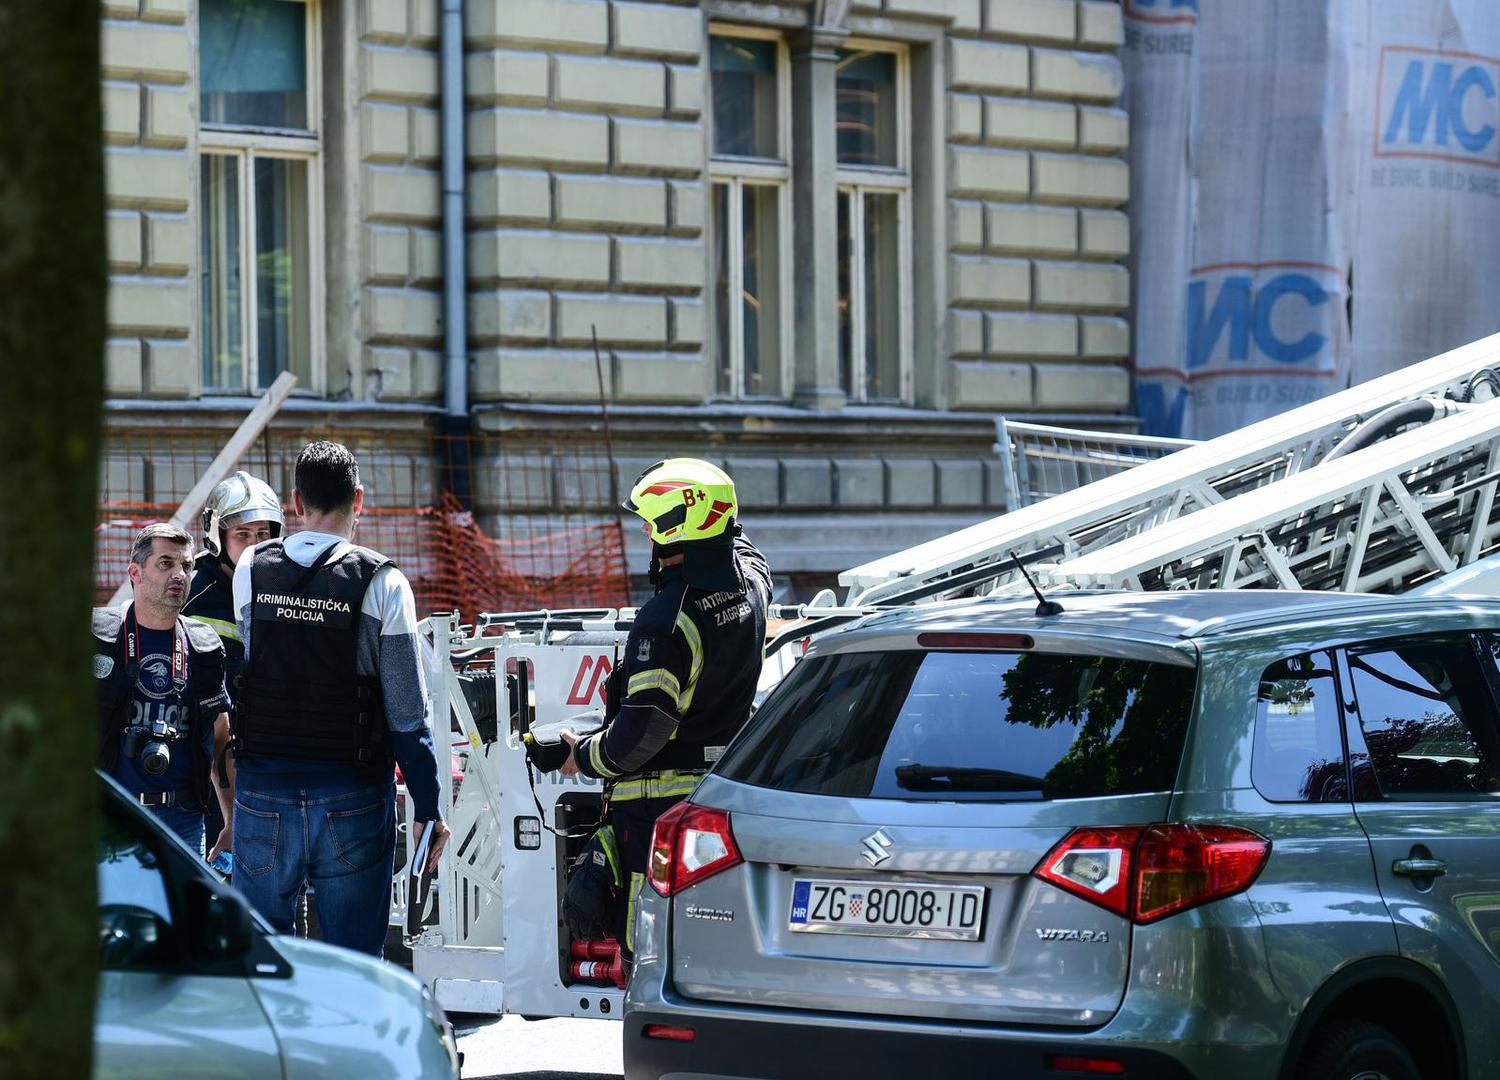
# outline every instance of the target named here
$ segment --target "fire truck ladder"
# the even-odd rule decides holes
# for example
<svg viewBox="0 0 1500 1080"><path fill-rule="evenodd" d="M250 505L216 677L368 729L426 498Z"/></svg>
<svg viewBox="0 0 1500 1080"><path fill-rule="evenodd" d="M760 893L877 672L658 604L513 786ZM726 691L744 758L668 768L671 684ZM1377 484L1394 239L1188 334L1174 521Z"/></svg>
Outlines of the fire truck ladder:
<svg viewBox="0 0 1500 1080"><path fill-rule="evenodd" d="M1495 547L1500 534L1500 511L1495 498L1500 479L1500 399L1477 405L1188 516L1183 520L1052 565L1035 566L1039 581L1083 587L1120 587L1145 590L1267 587L1358 592L1398 592L1475 561Z"/></svg>
<svg viewBox="0 0 1500 1080"><path fill-rule="evenodd" d="M1312 469L1352 433L1358 441L1372 424L1389 423L1391 429L1462 408L1458 403L1500 391L1500 379L1489 369L1500 364L1500 335L1494 335L1215 439L1187 447L1068 492L844 572L840 577L849 607L883 605L988 593L1022 583L1009 556L1014 552L1026 563L1070 563L1087 555L1274 485ZM1338 588L1343 579L1323 573L1316 578ZM1379 456L1389 455L1392 440L1380 443ZM1256 505L1268 513L1273 504L1261 499ZM1372 526L1380 511L1370 509ZM1367 564L1367 552L1354 562Z"/></svg>

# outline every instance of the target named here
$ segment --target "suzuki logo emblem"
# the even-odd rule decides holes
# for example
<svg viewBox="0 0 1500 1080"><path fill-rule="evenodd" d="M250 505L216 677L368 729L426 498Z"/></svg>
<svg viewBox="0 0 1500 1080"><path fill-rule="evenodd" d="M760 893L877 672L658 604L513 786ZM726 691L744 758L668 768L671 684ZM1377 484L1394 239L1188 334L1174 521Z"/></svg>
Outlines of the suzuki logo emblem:
<svg viewBox="0 0 1500 1080"><path fill-rule="evenodd" d="M881 828L862 841L863 848L862 857L871 867L877 866L891 858L889 850L893 845L892 839Z"/></svg>

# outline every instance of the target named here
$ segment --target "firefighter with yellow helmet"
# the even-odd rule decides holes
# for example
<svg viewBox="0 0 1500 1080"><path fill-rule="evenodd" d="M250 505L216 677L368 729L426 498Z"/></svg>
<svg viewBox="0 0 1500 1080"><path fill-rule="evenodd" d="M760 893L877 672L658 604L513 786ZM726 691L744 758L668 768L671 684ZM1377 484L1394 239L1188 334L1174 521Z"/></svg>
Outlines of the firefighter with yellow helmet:
<svg viewBox="0 0 1500 1080"><path fill-rule="evenodd" d="M641 474L622 506L641 518L652 545L651 578L656 594L639 609L627 640L605 729L581 739L563 734L573 749L561 771L567 776L577 772L606 781L616 847L621 859L628 899L622 943L627 959L631 951L634 913L647 865L655 819L687 796L747 720L761 670L771 579L765 559L741 532L734 482L720 467L695 458L675 458L656 463Z"/></svg>

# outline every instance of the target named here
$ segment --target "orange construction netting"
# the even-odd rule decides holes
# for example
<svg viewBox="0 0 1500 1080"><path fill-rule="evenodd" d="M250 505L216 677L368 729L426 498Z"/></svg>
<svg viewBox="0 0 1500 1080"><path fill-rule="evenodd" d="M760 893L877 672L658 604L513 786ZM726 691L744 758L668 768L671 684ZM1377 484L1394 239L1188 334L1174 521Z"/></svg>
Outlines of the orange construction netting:
<svg viewBox="0 0 1500 1080"><path fill-rule="evenodd" d="M577 607L613 607L631 602L621 521L608 511L612 464L583 452L507 449L495 437L471 436L461 448L450 438L433 439L425 433L268 431L237 465L268 481L289 503L292 466L303 443L320 436L345 442L358 457L367 497L355 540L394 559L412 583L419 615L457 610L470 620L479 612ZM95 549L95 573L97 602L106 603L123 579L133 535L144 525L169 518L216 454L227 433L111 427L106 433ZM474 464L474 508L468 511L442 485L444 458L462 449ZM287 507L288 532L297 531L295 514ZM199 537L196 513L187 530ZM558 509L557 492L564 492L565 509Z"/></svg>

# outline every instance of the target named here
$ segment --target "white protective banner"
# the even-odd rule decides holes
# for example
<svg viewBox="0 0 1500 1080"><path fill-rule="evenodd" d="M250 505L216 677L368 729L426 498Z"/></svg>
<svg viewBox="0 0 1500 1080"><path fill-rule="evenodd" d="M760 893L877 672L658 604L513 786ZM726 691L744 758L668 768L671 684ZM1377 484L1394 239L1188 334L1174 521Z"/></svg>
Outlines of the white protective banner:
<svg viewBox="0 0 1500 1080"><path fill-rule="evenodd" d="M1366 0L1370 38L1361 54L1357 195L1359 227L1353 253L1354 379L1361 381L1500 330L1500 4L1495 0L1406 0L1400 3Z"/></svg>
<svg viewBox="0 0 1500 1080"><path fill-rule="evenodd" d="M1196 99L1187 89L1197 85L1198 17L1195 0L1124 0L1126 97L1131 126L1131 191L1135 353L1137 407L1147 433L1180 432L1186 403L1186 381L1179 375L1186 349L1181 295L1191 266L1195 174L1191 164L1195 148L1192 137Z"/></svg>
<svg viewBox="0 0 1500 1080"><path fill-rule="evenodd" d="M1492 0L1262 0L1125 0L1127 87L1132 126L1133 280L1137 406L1145 433L1210 438L1496 330L1500 317L1500 276L1494 273L1500 229L1499 101L1500 5Z"/></svg>

